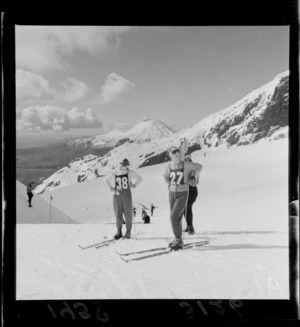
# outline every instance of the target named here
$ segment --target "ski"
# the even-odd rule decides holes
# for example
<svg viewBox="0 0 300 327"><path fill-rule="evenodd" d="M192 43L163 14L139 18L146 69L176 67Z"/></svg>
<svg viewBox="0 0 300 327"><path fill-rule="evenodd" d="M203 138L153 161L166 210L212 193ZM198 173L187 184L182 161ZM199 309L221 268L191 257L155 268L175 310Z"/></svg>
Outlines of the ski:
<svg viewBox="0 0 300 327"><path fill-rule="evenodd" d="M86 246L78 245L80 248L84 250L87 249L95 247L100 246L103 244L105 245L115 240L116 239L110 239L108 240L102 241L97 243L91 244Z"/></svg>
<svg viewBox="0 0 300 327"><path fill-rule="evenodd" d="M123 240L125 239L122 236L120 239L116 240L117 239L112 239L105 242L100 243L100 244L95 245L95 248L98 249L102 247L107 246L114 241ZM136 238L132 237L129 239L133 239L136 240ZM135 237L139 234L139 232L135 234Z"/></svg>
<svg viewBox="0 0 300 327"><path fill-rule="evenodd" d="M111 243L117 240L115 239L111 239L105 242L103 242L101 243L96 245L95 248L98 249L102 247L107 246Z"/></svg>
<svg viewBox="0 0 300 327"><path fill-rule="evenodd" d="M123 256L127 256L135 254L140 254L144 253L157 251L162 250L166 250L170 248L168 246L164 246L164 247L151 248L151 249L144 250L132 252L122 253L116 252L118 255ZM206 241L199 241L195 242L187 243L185 246L197 244L201 244Z"/></svg>
<svg viewBox="0 0 300 327"><path fill-rule="evenodd" d="M158 256L171 253L171 252L176 251L180 251L178 250L174 250L170 248L164 250L160 250L159 252L152 253L150 254L137 257L128 259L123 258L123 256L121 256L121 259L126 262L135 261L141 260ZM201 241L203 242L189 244L184 246L183 250L195 247L198 247L210 243L207 241Z"/></svg>
<svg viewBox="0 0 300 327"><path fill-rule="evenodd" d="M122 253L118 253L120 252L116 251L117 254L121 256L127 256L135 254L139 254L155 251L161 250L165 250L169 247L159 247L157 248L153 248L145 250L138 251L134 252Z"/></svg>

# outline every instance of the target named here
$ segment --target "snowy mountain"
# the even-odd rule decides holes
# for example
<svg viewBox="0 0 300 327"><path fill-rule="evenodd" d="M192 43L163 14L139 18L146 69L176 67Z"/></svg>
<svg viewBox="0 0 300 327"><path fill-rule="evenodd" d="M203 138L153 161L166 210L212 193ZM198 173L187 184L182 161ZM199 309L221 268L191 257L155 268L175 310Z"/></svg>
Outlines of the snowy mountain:
<svg viewBox="0 0 300 327"><path fill-rule="evenodd" d="M159 139L173 135L176 131L166 125L166 124L159 120L152 120L146 119L135 126L130 130L127 132L125 137L129 139L131 141L138 142L142 142L151 141L157 139Z"/></svg>
<svg viewBox="0 0 300 327"><path fill-rule="evenodd" d="M121 131L116 129L105 134L90 138L82 138L69 142L70 146L98 147L110 147L118 145L123 143L127 141L139 142L139 143L167 137L177 132L168 126L163 122L159 120L155 120L145 119L126 132Z"/></svg>
<svg viewBox="0 0 300 327"><path fill-rule="evenodd" d="M287 71L276 76L272 81L261 87L253 91L235 104L204 119L194 126L194 129L198 130L204 145L216 147L223 144L227 146L251 144L263 139L277 139L281 137L287 137L288 133L289 86L289 76Z"/></svg>
<svg viewBox="0 0 300 327"><path fill-rule="evenodd" d="M87 147L109 147L113 146L117 143L119 139L126 137L124 132L116 129L104 134L89 138L81 138L73 140L69 142L68 143L69 146L74 147L80 147L78 146Z"/></svg>
<svg viewBox="0 0 300 327"><path fill-rule="evenodd" d="M270 82L253 91L233 105L203 119L190 128L176 133L160 121L146 120L138 124L129 131L116 137L112 134L110 146L115 142L115 147L109 150L106 154L101 156L89 155L72 161L68 166L64 167L45 180L37 187L36 192L41 193L56 188L100 177L106 174L120 162L123 158L127 158L135 169L168 161L167 150L174 144L178 145L184 136L188 141L188 152L193 152L201 149L204 156L209 153L223 148L227 148L284 138L288 136L289 80L288 71L278 75ZM103 143L105 135L88 139L92 147ZM107 137L105 142L109 142Z"/></svg>

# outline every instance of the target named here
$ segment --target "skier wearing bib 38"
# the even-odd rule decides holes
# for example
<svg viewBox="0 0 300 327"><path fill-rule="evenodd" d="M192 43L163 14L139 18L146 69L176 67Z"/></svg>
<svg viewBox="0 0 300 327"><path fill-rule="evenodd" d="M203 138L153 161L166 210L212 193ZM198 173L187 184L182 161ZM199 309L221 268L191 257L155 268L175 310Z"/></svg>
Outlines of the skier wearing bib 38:
<svg viewBox="0 0 300 327"><path fill-rule="evenodd" d="M117 232L114 238L118 239L122 237L122 229L123 213L126 221L126 233L123 238L130 238L131 231L132 225L132 218L133 210L131 188L135 188L142 181L142 177L135 172L129 168L130 164L128 159L124 159L117 168L108 175L105 179L106 184L113 193L114 191L113 200L113 205L116 218L116 222ZM131 182L134 178L135 183Z"/></svg>
<svg viewBox="0 0 300 327"><path fill-rule="evenodd" d="M189 187L188 180L189 173L193 170L195 173L195 178L198 178L199 174L202 169L202 165L197 163L192 162L184 161L185 148L184 151L180 151L187 143L185 139L184 139L179 147L172 146L169 151L169 154L171 158L171 162L167 166L163 176L168 185L169 191L170 217L173 233L175 237L174 241L169 244L170 248L174 250L183 249L182 230L182 219L187 203Z"/></svg>

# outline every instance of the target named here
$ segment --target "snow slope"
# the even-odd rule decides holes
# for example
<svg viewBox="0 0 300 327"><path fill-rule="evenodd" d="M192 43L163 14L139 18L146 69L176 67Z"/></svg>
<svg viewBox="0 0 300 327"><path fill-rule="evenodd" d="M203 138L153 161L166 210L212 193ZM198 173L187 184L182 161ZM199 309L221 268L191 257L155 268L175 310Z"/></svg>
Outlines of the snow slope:
<svg viewBox="0 0 300 327"><path fill-rule="evenodd" d="M26 186L18 181L16 183L16 192L17 190L16 198L17 208L16 212L17 214L16 220L18 224L53 224L61 223L66 224L79 223L55 207L51 205L51 212L49 203L40 197L35 194L32 200L32 207L28 207L28 199L26 191Z"/></svg>
<svg viewBox="0 0 300 327"><path fill-rule="evenodd" d="M106 247L81 250L78 245L86 245L110 238L116 231L112 209L112 195L100 178L57 189L52 192L53 205L75 219L86 224L68 225L17 225L17 299L172 299L177 298L236 299L289 299L288 269L289 265L288 238L288 139L277 140L212 152L204 157L202 150L192 154L194 161L202 163L203 167L198 188L199 196L194 206L194 223L197 234L184 236L184 243L194 240L208 240L209 244L192 250L180 251L143 260L124 263L116 252L136 251L166 245L172 238L169 217L168 191L162 177L166 163L137 169L144 182L133 192L133 200L138 210L133 226L131 239L118 241ZM152 201L157 207L149 225L142 224L139 202L149 207ZM49 201L49 196L44 194L39 196Z"/></svg>

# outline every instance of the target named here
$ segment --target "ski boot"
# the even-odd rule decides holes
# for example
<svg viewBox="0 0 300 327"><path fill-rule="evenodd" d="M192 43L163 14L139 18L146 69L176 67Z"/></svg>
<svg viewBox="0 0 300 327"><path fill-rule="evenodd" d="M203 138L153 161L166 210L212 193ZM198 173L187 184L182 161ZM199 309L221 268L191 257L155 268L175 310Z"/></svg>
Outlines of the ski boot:
<svg viewBox="0 0 300 327"><path fill-rule="evenodd" d="M114 236L115 241L116 240L120 239L123 235L122 236L122 231L120 230L119 229L115 235Z"/></svg>
<svg viewBox="0 0 300 327"><path fill-rule="evenodd" d="M123 238L123 239L127 239L125 238L129 239L130 237L130 233L131 235L130 231L127 230Z"/></svg>
<svg viewBox="0 0 300 327"><path fill-rule="evenodd" d="M179 239L180 238L176 238L173 240L174 241L170 243L169 246L172 250L179 250L183 248L183 242L181 238Z"/></svg>
<svg viewBox="0 0 300 327"><path fill-rule="evenodd" d="M189 226L189 229L188 234L190 235L194 235L195 233L194 227L193 226Z"/></svg>

